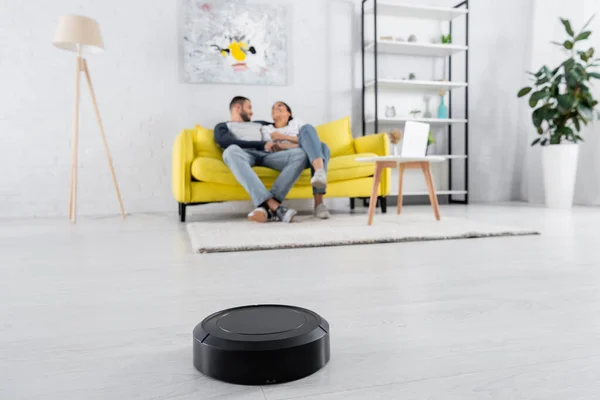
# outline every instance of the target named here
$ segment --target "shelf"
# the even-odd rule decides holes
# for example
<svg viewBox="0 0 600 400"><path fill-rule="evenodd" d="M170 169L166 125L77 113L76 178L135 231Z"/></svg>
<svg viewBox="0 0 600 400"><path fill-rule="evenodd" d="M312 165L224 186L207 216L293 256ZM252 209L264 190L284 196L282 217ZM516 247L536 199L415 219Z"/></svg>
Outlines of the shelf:
<svg viewBox="0 0 600 400"><path fill-rule="evenodd" d="M363 136L374 129L376 123L378 132L384 132L394 127L405 129L406 123L411 121L429 124L433 132L437 132L443 135L455 131L466 143L451 150L433 147L430 151L450 154L431 154L432 173L439 185L436 194L440 196L457 196L452 198L468 200L468 192L464 190L448 190L466 188L469 169L467 141L470 135L467 109L457 113L450 111L453 118L438 118L437 107L426 113L409 114L412 109L401 107L398 113L388 113L392 118L386 117L383 105L390 100L414 100L418 97L429 96L434 100L438 93L464 93L465 104L468 104L469 91L473 84L467 81L469 62L468 32L470 11L464 2L453 9L450 3L438 3L448 7L423 5L423 0L362 0L361 35ZM454 81L433 80L440 75L420 72L415 80L406 79L410 70L404 63L411 60L444 61L444 71L455 67L450 62L452 57L464 59L464 73ZM403 196L429 196L428 190L421 173L414 171L405 174L403 183L404 191ZM455 23L465 27L451 37L454 43L442 44L440 34L450 32ZM404 65L404 71L396 69L390 64L388 73L381 74L379 65L397 62L400 69ZM392 183L391 194L397 194L399 176L397 171ZM417 41L411 42L396 39L407 38L409 34L418 35ZM428 27L437 38L431 41L425 32ZM454 185L456 177L465 183ZM424 24L422 29L415 26ZM454 165L462 167L456 170ZM426 115L435 118L424 118Z"/></svg>
<svg viewBox="0 0 600 400"><path fill-rule="evenodd" d="M467 155L439 155L435 154L435 156L442 157L443 157L448 160L451 159L467 159Z"/></svg>
<svg viewBox="0 0 600 400"><path fill-rule="evenodd" d="M403 89L407 90L416 89L423 89L433 91L443 90L448 91L454 89L467 87L468 83L464 82L432 81L409 80L387 79L380 79L377 81L378 85L378 89ZM375 87L375 81L371 81L365 85L366 88Z"/></svg>
<svg viewBox="0 0 600 400"><path fill-rule="evenodd" d="M460 124L468 123L468 119L448 119L426 118L418 118L414 119L409 117L397 117L393 118L379 118L379 123L406 123L404 122L412 121L428 123L432 125L439 125ZM375 118L371 118L365 121L368 123L375 123Z"/></svg>
<svg viewBox="0 0 600 400"><path fill-rule="evenodd" d="M468 155L445 155L433 154L429 154L425 157L438 158L442 158L446 160L455 159L466 159ZM387 158L385 159L378 157L379 161L388 161L397 162L397 156L394 155L382 156ZM413 161L408 157L404 157L404 162ZM365 158L360 158L356 159L361 161L365 160L370 159L369 157ZM434 163L442 160L435 160L431 162ZM419 160L413 160L416 161L422 161L419 156Z"/></svg>
<svg viewBox="0 0 600 400"><path fill-rule="evenodd" d="M377 12L378 16L388 16L412 18L445 21L450 21L454 19L467 14L468 12L466 9L448 8L421 6L410 4L405 4L389 1L377 1ZM373 7L365 11L366 14L373 14Z"/></svg>
<svg viewBox="0 0 600 400"><path fill-rule="evenodd" d="M460 190L440 190L435 192L438 196L443 195L465 195L469 192L461 190ZM430 193L424 191L422 192L407 192L403 193L403 196L428 196L429 194Z"/></svg>
<svg viewBox="0 0 600 400"><path fill-rule="evenodd" d="M383 40L378 40L377 42L378 50L377 48L378 53L397 54L420 56L431 56L446 57L461 52L465 51L469 48L466 46L447 44L436 44L412 42L399 42ZM365 46L365 51L374 51L374 43L372 41Z"/></svg>

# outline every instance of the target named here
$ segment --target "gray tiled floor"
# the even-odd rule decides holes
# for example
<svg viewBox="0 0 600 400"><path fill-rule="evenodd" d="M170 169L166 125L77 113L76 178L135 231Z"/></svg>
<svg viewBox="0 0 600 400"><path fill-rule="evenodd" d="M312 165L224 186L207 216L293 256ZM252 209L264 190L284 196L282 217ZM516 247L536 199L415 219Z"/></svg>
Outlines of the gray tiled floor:
<svg viewBox="0 0 600 400"><path fill-rule="evenodd" d="M117 218L82 218L77 226L70 226L64 219L0 221L0 399L265 399L463 399L597 399L600 392L600 209L580 208L565 212L516 205L496 206L443 207L442 214L539 229L540 236L204 255L191 254L186 232L173 215L134 215L124 224ZM301 381L277 386L249 388L224 384L202 377L191 365L191 329L206 315L224 307L261 302L291 303L314 309L330 320L332 331L332 360L322 371ZM203 209L212 219L221 218L219 205ZM407 213L431 213L427 207L407 207ZM196 214L191 220L206 218Z"/></svg>

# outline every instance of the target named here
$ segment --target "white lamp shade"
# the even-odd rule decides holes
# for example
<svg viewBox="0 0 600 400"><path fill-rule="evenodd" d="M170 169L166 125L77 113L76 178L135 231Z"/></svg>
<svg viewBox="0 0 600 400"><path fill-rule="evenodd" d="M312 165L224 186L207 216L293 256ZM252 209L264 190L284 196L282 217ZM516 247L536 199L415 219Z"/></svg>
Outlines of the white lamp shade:
<svg viewBox="0 0 600 400"><path fill-rule="evenodd" d="M98 23L94 20L83 16L68 15L60 17L52 45L62 49L74 52L78 52L78 47L81 48L82 53L93 54L98 54L104 52L104 47Z"/></svg>

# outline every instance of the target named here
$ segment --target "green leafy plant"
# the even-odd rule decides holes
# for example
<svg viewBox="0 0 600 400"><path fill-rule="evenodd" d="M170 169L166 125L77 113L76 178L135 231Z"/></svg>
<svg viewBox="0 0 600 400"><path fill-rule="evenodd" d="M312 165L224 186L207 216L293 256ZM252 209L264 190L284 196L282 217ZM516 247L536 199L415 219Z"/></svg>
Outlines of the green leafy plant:
<svg viewBox="0 0 600 400"><path fill-rule="evenodd" d="M433 132L431 129L428 136L427 146L431 145L436 143L436 141L434 137Z"/></svg>
<svg viewBox="0 0 600 400"><path fill-rule="evenodd" d="M420 110L415 110L417 109L410 111L409 114L411 114L413 119L417 118L418 114L422 113L421 112Z"/></svg>
<svg viewBox="0 0 600 400"><path fill-rule="evenodd" d="M452 37L450 33L446 35L441 35L441 43L444 44L451 44L452 42Z"/></svg>
<svg viewBox="0 0 600 400"><path fill-rule="evenodd" d="M532 142L532 146L538 144L544 146L550 144L559 144L565 141L576 143L583 140L579 135L582 125L586 125L594 119L594 109L598 103L593 97L589 87L593 79L600 79L600 73L593 70L600 65L600 58L593 58L595 51L593 47L583 50L578 49L584 41L588 39L593 32L585 30L593 18L593 15L578 34L571 27L570 20L560 19L569 38L562 43L552 42L565 50L568 54L569 58L552 70L544 64L536 73L528 72L533 82L532 86L522 88L518 93L519 98L527 95L532 92L529 98L529 106L533 109L532 116L532 122L540 136Z"/></svg>

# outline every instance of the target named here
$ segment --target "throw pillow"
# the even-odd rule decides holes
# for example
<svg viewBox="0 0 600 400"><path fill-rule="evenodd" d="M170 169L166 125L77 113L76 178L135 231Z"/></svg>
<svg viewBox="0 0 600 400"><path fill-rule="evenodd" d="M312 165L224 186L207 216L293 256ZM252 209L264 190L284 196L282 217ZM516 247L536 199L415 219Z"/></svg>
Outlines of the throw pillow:
<svg viewBox="0 0 600 400"><path fill-rule="evenodd" d="M324 124L316 127L317 132L321 141L327 144L331 152L331 157L334 157L355 154L354 146L352 137L349 117L346 117L339 120Z"/></svg>
<svg viewBox="0 0 600 400"><path fill-rule="evenodd" d="M214 140L213 130L206 129L199 125L196 125L196 136L195 143L196 153L196 157L206 157L220 159L222 158L222 151L219 147Z"/></svg>

